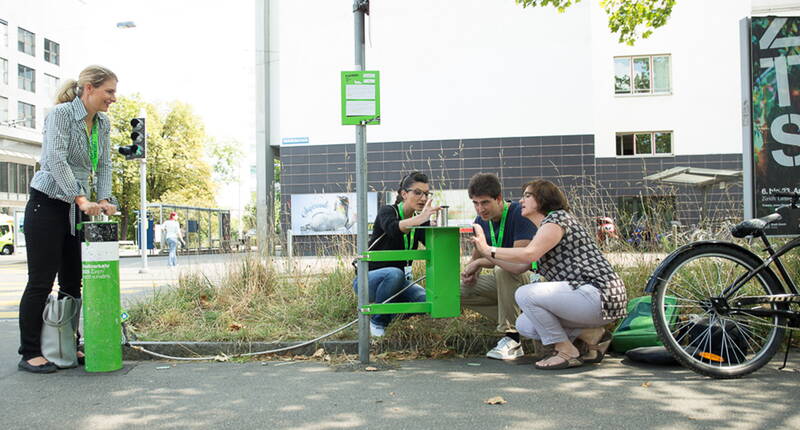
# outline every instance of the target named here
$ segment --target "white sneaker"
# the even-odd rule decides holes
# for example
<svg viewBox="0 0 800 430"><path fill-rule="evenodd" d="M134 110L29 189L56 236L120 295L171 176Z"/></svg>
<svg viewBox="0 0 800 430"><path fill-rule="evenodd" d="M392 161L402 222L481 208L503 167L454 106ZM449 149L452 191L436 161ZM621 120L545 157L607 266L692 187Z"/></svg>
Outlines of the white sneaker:
<svg viewBox="0 0 800 430"><path fill-rule="evenodd" d="M385 331L384 327L378 326L374 324L374 323L370 321L370 331L371 337L380 337L384 336L385 332Z"/></svg>
<svg viewBox="0 0 800 430"><path fill-rule="evenodd" d="M486 355L489 358L503 360L512 360L524 355L521 343L516 341L511 338L506 336L504 337L498 342L496 347L489 351Z"/></svg>

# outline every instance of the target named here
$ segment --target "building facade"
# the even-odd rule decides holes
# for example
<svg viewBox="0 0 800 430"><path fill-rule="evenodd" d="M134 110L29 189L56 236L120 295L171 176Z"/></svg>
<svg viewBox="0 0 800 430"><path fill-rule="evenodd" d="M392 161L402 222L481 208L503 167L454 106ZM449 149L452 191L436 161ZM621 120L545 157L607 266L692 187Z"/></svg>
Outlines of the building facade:
<svg viewBox="0 0 800 430"><path fill-rule="evenodd" d="M608 17L596 2L579 2L560 14L551 8L522 8L513 2L454 1L372 2L367 24L367 70L381 71L381 125L367 127L369 191L377 191L379 203L387 202L403 175L412 170L426 171L436 189L465 190L470 177L477 172L495 172L502 178L505 198L519 198L521 185L534 178L546 178L564 186L583 217L612 216L622 224L647 215L648 208L659 208L663 220L689 225L700 223L701 218L722 220L742 216L742 184L737 181L703 189L690 185L672 185L644 178L677 167L742 171L742 107L739 22L754 14L800 14L798 6L782 1L718 0L678 2L667 24L633 46L621 44L608 28ZM301 213L312 213L311 208L292 207L292 195L335 195L355 191L354 127L340 125L339 70L353 70L353 11L334 2L302 1L281 4L280 94L281 176L283 224L287 229ZM319 249L338 240L331 235L295 233L294 242L307 249ZM352 228L338 230L347 237Z"/></svg>
<svg viewBox="0 0 800 430"><path fill-rule="evenodd" d="M41 20L27 14L20 8L3 8L0 12L0 212L13 216L23 211L27 200L29 183L34 173L41 150L43 123L48 109L52 107L55 94L61 83L62 44L59 37L49 33Z"/></svg>

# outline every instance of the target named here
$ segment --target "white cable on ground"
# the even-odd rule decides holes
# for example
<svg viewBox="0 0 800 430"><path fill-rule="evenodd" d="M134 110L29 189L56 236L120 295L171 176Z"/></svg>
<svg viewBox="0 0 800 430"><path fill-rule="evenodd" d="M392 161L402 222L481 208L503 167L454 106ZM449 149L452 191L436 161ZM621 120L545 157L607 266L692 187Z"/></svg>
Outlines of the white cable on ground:
<svg viewBox="0 0 800 430"><path fill-rule="evenodd" d="M135 350L160 358L179 361L205 361L209 360L226 361L232 358L253 356L269 354L286 351L303 347L333 335L355 324L358 320L358 318L330 332L308 341L295 345L271 350L231 355L222 355L198 357L178 357L162 354L148 350L143 347L136 345L130 345L128 342L126 345ZM418 279L410 283L395 294L382 302L382 304L390 301L418 282L423 280L427 277L423 276Z"/></svg>

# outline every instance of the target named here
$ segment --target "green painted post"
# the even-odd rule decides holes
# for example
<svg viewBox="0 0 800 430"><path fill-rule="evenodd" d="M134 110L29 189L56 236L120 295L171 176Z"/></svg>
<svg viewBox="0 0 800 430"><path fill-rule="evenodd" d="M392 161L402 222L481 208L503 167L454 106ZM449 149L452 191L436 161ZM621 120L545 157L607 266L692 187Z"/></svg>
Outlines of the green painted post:
<svg viewBox="0 0 800 430"><path fill-rule="evenodd" d="M86 360L85 367L86 372L111 372L122 368L122 360L120 306L118 226L117 222L85 222L80 225L84 232L84 240L82 245L83 293L84 335Z"/></svg>
<svg viewBox="0 0 800 430"><path fill-rule="evenodd" d="M426 262L426 293L427 301L431 302L431 317L438 318L456 317L460 315L460 244L459 227L435 227L426 230L426 247L431 250L430 258Z"/></svg>

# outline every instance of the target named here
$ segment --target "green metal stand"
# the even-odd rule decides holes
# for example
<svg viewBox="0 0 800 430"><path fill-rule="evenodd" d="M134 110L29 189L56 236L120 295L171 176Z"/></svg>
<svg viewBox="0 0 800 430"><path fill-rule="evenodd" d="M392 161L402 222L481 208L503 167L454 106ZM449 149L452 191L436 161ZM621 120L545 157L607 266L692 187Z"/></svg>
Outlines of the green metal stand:
<svg viewBox="0 0 800 430"><path fill-rule="evenodd" d="M412 303L396 303L370 304L362 307L361 312L368 315L380 314L427 313L434 318L446 318L459 316L461 312L460 299L460 242L459 227L417 227L426 233L426 250L418 250L369 251L364 258L365 261L389 261L426 260L426 302Z"/></svg>

